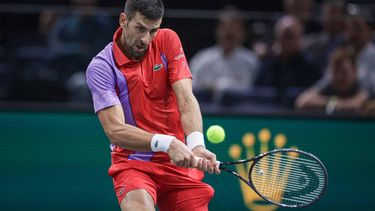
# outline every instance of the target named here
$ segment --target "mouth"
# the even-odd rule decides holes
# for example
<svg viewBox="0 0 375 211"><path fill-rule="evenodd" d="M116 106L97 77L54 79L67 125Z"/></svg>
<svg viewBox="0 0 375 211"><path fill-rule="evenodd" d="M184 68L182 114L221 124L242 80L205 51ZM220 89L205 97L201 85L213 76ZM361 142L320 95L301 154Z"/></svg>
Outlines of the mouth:
<svg viewBox="0 0 375 211"><path fill-rule="evenodd" d="M136 44L135 46L138 51L145 51L146 47L145 45L140 44Z"/></svg>

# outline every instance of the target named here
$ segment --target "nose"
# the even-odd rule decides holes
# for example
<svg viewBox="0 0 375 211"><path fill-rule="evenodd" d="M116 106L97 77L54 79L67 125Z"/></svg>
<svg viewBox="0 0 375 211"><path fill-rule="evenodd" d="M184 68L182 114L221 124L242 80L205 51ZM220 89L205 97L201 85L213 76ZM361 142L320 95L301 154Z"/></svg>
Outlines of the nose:
<svg viewBox="0 0 375 211"><path fill-rule="evenodd" d="M151 41L151 37L150 33L147 32L143 34L141 38L142 43L146 45L148 45L150 42Z"/></svg>

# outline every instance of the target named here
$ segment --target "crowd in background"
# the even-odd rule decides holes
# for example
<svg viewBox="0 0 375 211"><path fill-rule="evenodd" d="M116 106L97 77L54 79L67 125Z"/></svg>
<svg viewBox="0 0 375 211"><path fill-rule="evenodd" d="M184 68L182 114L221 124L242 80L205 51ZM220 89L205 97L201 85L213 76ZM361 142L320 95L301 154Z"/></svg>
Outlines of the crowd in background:
<svg viewBox="0 0 375 211"><path fill-rule="evenodd" d="M375 44L372 27L373 19L371 9L339 0L327 0L317 4L312 0L284 0L281 14L272 21L259 19L250 22L245 12L232 5L225 6L218 16L215 31L215 44L209 47L203 46L189 58L190 68L194 78L193 89L202 106L211 106L231 108L282 108L304 110L308 109L321 110L328 114L336 112L349 112L364 115L373 114L375 109L374 97L375 93ZM71 0L72 9L66 14L59 14L47 8L40 13L37 28L37 34L20 34L21 39L16 38L13 45L18 47L13 49L11 55L7 52L0 33L0 101L32 101L85 102L91 101L85 81L85 70L91 59L110 41L117 26L117 17L95 11L98 0ZM185 52L189 51L189 46L184 45ZM194 32L194 36L199 36L199 32Z"/></svg>
<svg viewBox="0 0 375 211"><path fill-rule="evenodd" d="M217 42L214 46L201 50L190 61L190 67L195 77L193 83L195 92L201 101L207 101L226 106L240 105L248 107L278 107L302 109L314 109L321 110L328 114L335 112L347 112L367 114L371 113L373 109L370 102L374 95L375 87L375 71L373 62L375 54L371 24L373 19L370 10L338 0L326 0L320 7L320 22L316 22L311 18L313 0L286 0L284 3L285 13L277 19L270 29L264 31L263 39L255 40L248 49L244 47L245 42L244 35L245 26L240 11L234 8L225 8L219 19L216 35ZM261 23L256 23L258 28L268 28ZM271 39L265 39L271 34Z"/></svg>

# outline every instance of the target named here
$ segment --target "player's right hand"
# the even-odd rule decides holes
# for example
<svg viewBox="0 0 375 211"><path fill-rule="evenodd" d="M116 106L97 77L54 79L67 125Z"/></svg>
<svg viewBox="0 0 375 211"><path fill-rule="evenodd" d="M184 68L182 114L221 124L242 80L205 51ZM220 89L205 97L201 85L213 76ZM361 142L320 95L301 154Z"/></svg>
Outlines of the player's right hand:
<svg viewBox="0 0 375 211"><path fill-rule="evenodd" d="M182 142L176 139L173 139L171 143L167 152L172 162L176 165L181 167L190 168L196 168L197 166L197 161L192 151Z"/></svg>

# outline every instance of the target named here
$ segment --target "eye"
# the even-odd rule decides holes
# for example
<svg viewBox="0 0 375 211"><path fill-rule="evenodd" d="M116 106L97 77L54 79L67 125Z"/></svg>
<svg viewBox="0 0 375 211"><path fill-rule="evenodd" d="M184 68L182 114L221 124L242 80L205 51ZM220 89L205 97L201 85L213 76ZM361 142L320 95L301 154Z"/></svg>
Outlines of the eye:
<svg viewBox="0 0 375 211"><path fill-rule="evenodd" d="M141 26L137 26L136 28L138 32L144 32L145 30L145 28Z"/></svg>

